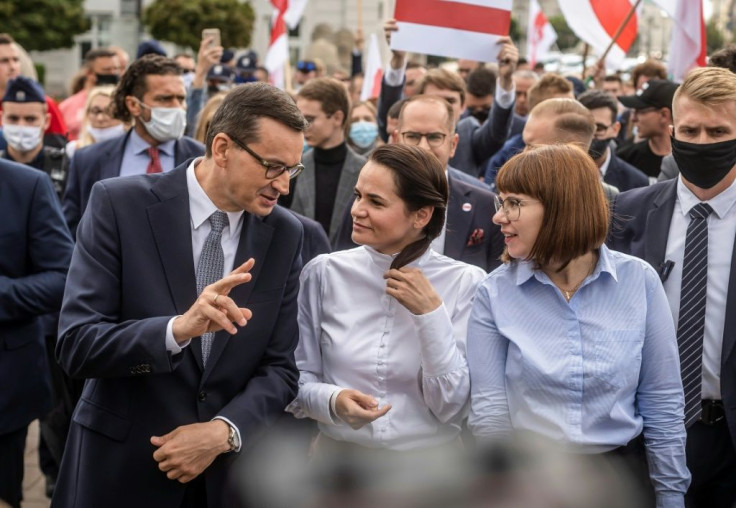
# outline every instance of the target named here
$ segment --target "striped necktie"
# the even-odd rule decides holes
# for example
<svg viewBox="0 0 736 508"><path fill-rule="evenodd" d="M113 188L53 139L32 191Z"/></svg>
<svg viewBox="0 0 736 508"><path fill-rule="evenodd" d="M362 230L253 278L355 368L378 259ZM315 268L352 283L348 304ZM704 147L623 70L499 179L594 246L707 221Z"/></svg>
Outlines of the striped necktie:
<svg viewBox="0 0 736 508"><path fill-rule="evenodd" d="M700 203L688 211L691 219L687 229L684 256L677 335L680 355L681 371L685 401L685 424L688 428L701 417L701 393L702 359L706 303L708 248L708 229L707 218L713 210L708 204Z"/></svg>

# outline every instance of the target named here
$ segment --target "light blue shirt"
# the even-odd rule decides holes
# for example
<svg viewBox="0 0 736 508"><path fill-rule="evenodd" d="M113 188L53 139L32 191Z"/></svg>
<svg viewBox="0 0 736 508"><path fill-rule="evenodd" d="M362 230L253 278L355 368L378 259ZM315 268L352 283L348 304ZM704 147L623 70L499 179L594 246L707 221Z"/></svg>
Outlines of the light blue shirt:
<svg viewBox="0 0 736 508"><path fill-rule="evenodd" d="M682 507L690 479L685 459L684 403L675 330L665 293L654 269L646 262L601 246L597 266L568 303L546 274L534 269L531 261L516 261L503 265L487 276L478 289L468 326L468 360L471 378L471 410L469 426L474 435L482 439L505 436L515 429L535 432L553 440L571 444L584 453L600 453L625 445L643 431L651 477L656 493L658 507Z"/></svg>
<svg viewBox="0 0 736 508"><path fill-rule="evenodd" d="M149 155L147 151L150 146L145 140L138 135L134 128L130 130L130 135L125 147L119 176L128 176L145 174L150 160ZM167 172L173 169L175 165L175 139L158 145L159 152L159 156L163 172Z"/></svg>

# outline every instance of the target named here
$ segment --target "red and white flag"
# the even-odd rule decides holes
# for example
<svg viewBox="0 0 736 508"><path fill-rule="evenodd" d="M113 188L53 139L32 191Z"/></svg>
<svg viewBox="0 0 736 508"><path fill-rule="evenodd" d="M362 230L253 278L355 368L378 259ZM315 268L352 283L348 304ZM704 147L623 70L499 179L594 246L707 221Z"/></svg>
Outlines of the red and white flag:
<svg viewBox="0 0 736 508"><path fill-rule="evenodd" d="M704 20L702 0L654 0L656 4L664 10L672 19L673 23L671 44L669 50L669 72L673 80L678 82L682 81L689 70L695 67L706 65L706 32Z"/></svg>
<svg viewBox="0 0 736 508"><path fill-rule="evenodd" d="M288 0L288 6L286 11L284 14L284 20L289 28L293 29L297 27L301 19L303 13L307 4L307 0Z"/></svg>
<svg viewBox="0 0 736 508"><path fill-rule="evenodd" d="M545 15L542 11L537 0L530 0L529 9L529 15L527 29L527 59L533 68L536 62L544 59L547 55L551 46L557 41L557 34Z"/></svg>
<svg viewBox="0 0 736 508"><path fill-rule="evenodd" d="M363 84L360 97L361 102L373 98L378 98L380 91L382 78L383 74L381 58L378 41L376 34L372 33L370 37L368 48L366 55L366 61Z"/></svg>
<svg viewBox="0 0 736 508"><path fill-rule="evenodd" d="M570 29L582 40L590 45L598 55L602 55L610 43L617 31L637 0L558 0L560 8ZM606 60L607 67L620 68L627 53L636 38L638 23L638 13L634 14L626 25L608 54Z"/></svg>
<svg viewBox="0 0 736 508"><path fill-rule="evenodd" d="M484 62L495 61L500 48L496 43L500 37L508 35L510 26L512 0L396 0L395 15L398 31L391 36L391 49L456 58L464 58Z"/></svg>
<svg viewBox="0 0 736 508"><path fill-rule="evenodd" d="M275 20L273 23L269 46L264 65L269 72L271 84L282 89L284 88L284 66L289 62L288 43L288 34L284 17L288 7L289 0L270 0L275 9Z"/></svg>

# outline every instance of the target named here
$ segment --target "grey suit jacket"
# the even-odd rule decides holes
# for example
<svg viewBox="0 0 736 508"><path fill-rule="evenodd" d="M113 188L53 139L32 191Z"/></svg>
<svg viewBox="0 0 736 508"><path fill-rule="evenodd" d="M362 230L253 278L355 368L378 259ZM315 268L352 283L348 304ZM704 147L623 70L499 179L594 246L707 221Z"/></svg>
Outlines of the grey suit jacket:
<svg viewBox="0 0 736 508"><path fill-rule="evenodd" d="M360 170L365 164L367 159L357 154L348 147L346 158L343 165L334 202L330 228L327 232L331 244L334 245L343 217L346 207L352 203L354 189ZM289 209L311 219L315 219L316 199L316 183L314 153L310 151L303 156L302 162L304 169L298 177L294 191L294 197Z"/></svg>
<svg viewBox="0 0 736 508"><path fill-rule="evenodd" d="M677 178L679 174L679 169L675 160L671 153L663 158L659 175L657 180L660 182L672 179Z"/></svg>

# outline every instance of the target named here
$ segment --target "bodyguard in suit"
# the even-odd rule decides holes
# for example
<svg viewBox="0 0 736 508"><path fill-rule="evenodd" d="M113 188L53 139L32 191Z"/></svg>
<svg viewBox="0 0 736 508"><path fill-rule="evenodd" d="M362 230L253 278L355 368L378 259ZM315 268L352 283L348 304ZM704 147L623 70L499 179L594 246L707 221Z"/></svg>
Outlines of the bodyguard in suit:
<svg viewBox="0 0 736 508"><path fill-rule="evenodd" d="M50 179L45 173L10 161L0 160L0 239L0 350L0 461L0 500L14 507L20 506L24 465L23 460L27 427L31 421L44 415L51 406L51 389L41 316L60 309L67 271L72 253L73 243L65 223Z"/></svg>
<svg viewBox="0 0 736 508"><path fill-rule="evenodd" d="M334 244L345 209L351 202L359 171L367 160L353 151L345 141L345 125L348 119L350 104L347 92L342 84L337 79L324 77L311 80L301 88L297 97L297 105L309 124L305 134L306 144L313 148L303 158L304 170L299 179L294 181L294 194L290 207L293 211L315 220L322 225L329 238L330 242Z"/></svg>
<svg viewBox="0 0 736 508"><path fill-rule="evenodd" d="M79 227L61 314L57 358L68 375L87 379L81 399L77 404L52 505L56 507L128 507L140 504L159 507L222 507L222 495L229 469L239 452L247 448L295 396L298 376L293 356L298 337L296 296L301 265L302 226L290 212L275 205L280 194L289 192L289 180L301 171L304 118L288 95L264 83L254 83L233 88L213 118L206 140L207 154L166 173L104 180L95 184Z"/></svg>
<svg viewBox="0 0 736 508"><path fill-rule="evenodd" d="M736 501L736 315L736 257L734 250L736 225L736 75L719 68L700 68L690 73L674 96L673 156L680 170L679 178L619 194L613 204L613 221L608 243L611 248L636 255L647 261L660 273L677 329L685 402L685 423L688 431L686 454L692 480L686 499L687 507L732 507Z"/></svg>
<svg viewBox="0 0 736 508"><path fill-rule="evenodd" d="M491 222L494 193L482 187L480 182L469 183L463 180L472 177L448 165L458 143L458 135L455 131L453 111L448 102L436 96L419 95L407 100L400 113L398 128L393 135L393 142L419 146L433 153L446 168L450 192L445 229L431 245L434 250L449 257L475 265L489 272L499 265L505 243L499 227ZM357 245L351 241L352 220L347 209L336 245L337 250L352 248Z"/></svg>
<svg viewBox="0 0 736 508"><path fill-rule="evenodd" d="M602 89L593 89L585 92L578 97L578 101L591 111L595 121L596 129L591 145L588 151L602 175L604 182L617 188L622 192L633 188L649 186L649 179L643 172L618 157L610 148L611 143L617 136L621 126L617 119L618 109L616 97Z"/></svg>
<svg viewBox="0 0 736 508"><path fill-rule="evenodd" d="M74 235L80 219L86 208L93 183L107 178L169 171L189 159L204 154L204 145L183 135L186 125L186 91L181 76L181 69L175 61L158 55L147 55L134 61L122 77L113 97L112 112L114 117L125 122L135 121L134 128L122 136L78 150L72 159L63 205L64 214Z"/></svg>

